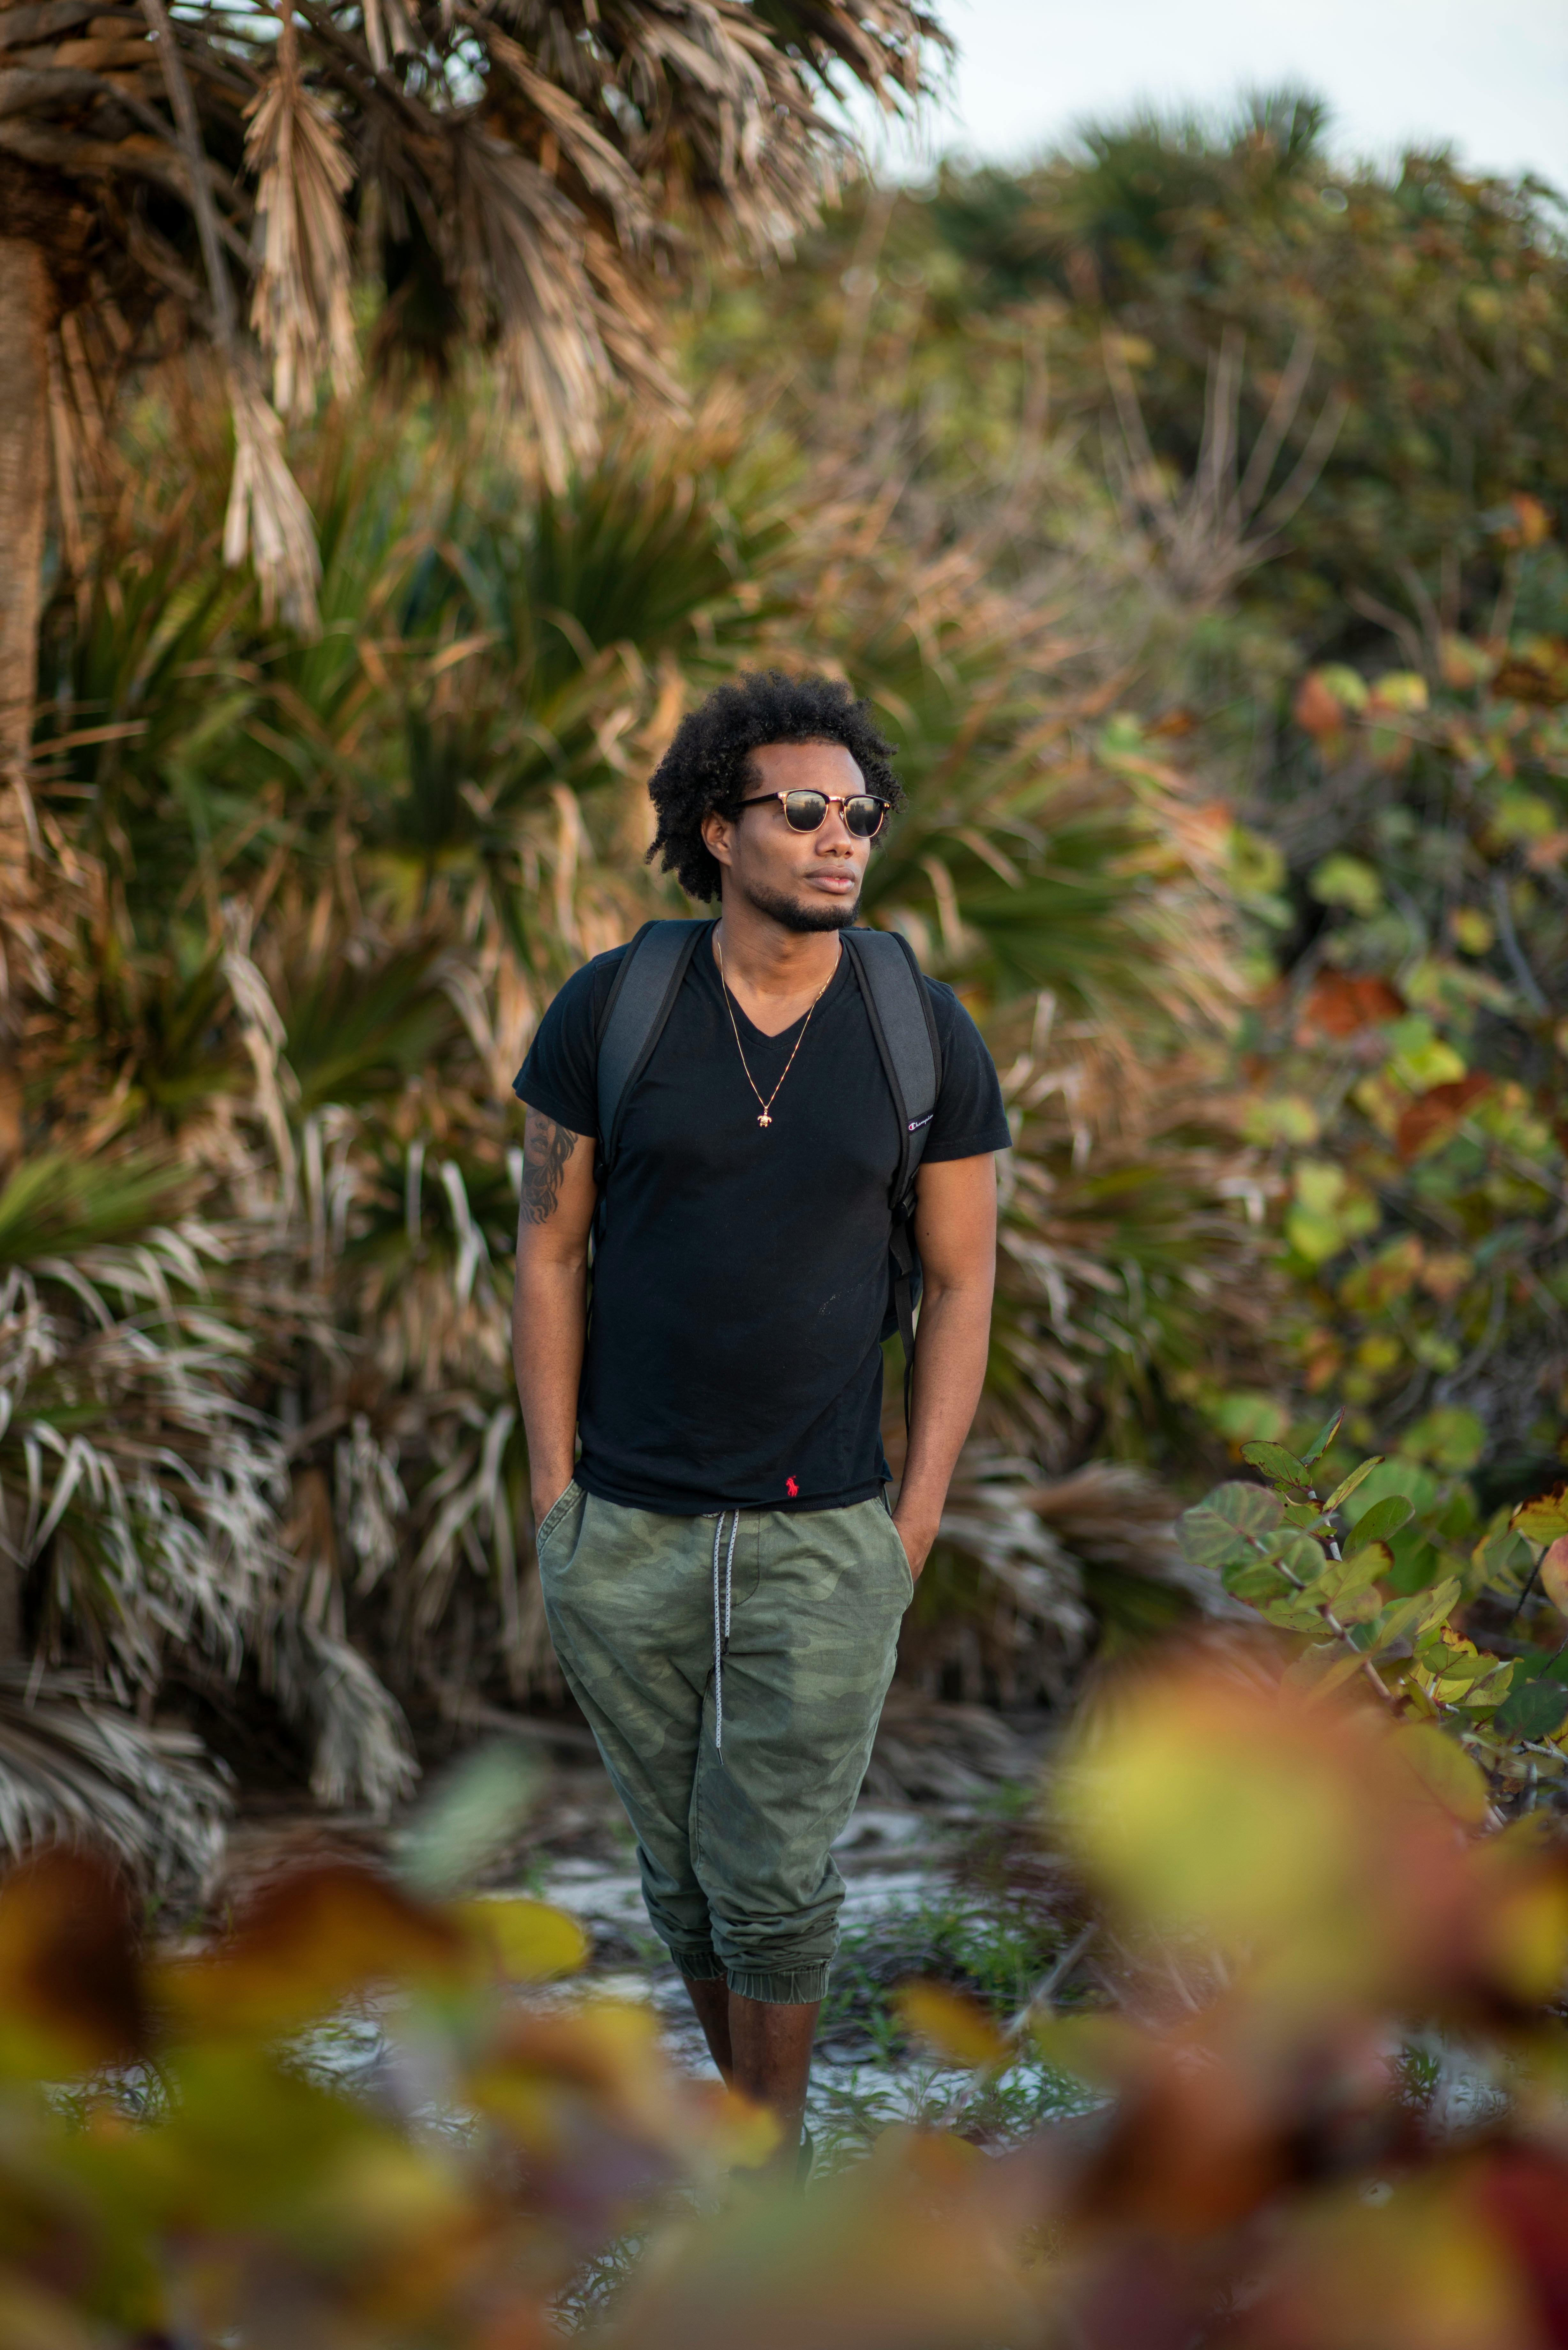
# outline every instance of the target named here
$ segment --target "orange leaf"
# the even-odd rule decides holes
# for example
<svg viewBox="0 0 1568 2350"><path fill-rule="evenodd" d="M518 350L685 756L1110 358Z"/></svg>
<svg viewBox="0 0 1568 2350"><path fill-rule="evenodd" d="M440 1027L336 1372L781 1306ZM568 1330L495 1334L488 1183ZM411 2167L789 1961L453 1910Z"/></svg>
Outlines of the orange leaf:
<svg viewBox="0 0 1568 2350"><path fill-rule="evenodd" d="M1331 969L1321 973L1307 996L1303 1013L1303 1027L1336 1038L1345 1038L1372 1024L1398 1017L1405 1008L1403 999L1388 982L1376 976L1355 976Z"/></svg>
<svg viewBox="0 0 1568 2350"><path fill-rule="evenodd" d="M1408 1162L1435 1143L1449 1139L1473 1103L1491 1090L1491 1079L1482 1073L1473 1072L1461 1078L1432 1087L1400 1115L1395 1140L1400 1157Z"/></svg>
<svg viewBox="0 0 1568 2350"><path fill-rule="evenodd" d="M1295 695L1293 711L1297 724L1321 743L1344 733L1346 712L1328 686L1315 671L1304 678Z"/></svg>

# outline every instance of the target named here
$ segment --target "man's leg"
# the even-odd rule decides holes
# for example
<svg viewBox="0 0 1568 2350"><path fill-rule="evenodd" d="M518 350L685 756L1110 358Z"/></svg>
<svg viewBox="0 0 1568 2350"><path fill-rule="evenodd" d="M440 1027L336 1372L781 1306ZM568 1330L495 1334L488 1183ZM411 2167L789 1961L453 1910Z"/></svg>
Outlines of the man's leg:
<svg viewBox="0 0 1568 2350"><path fill-rule="evenodd" d="M726 2085L774 2114L781 2126L781 2146L773 2166L784 2169L795 2160L804 2117L811 2054L820 2004L761 2001L731 1991L726 1981L684 1979L684 1987L701 2023L711 2055Z"/></svg>
<svg viewBox="0 0 1568 2350"><path fill-rule="evenodd" d="M793 2174L801 2140L812 2049L821 2002L803 2003L763 2001L730 1992L728 2029L734 2054L733 2087L743 2095L771 2110L779 2123L782 2140L768 2169Z"/></svg>
<svg viewBox="0 0 1568 2350"><path fill-rule="evenodd" d="M784 2133L778 2165L792 2161L798 2144L815 2026L834 1950L843 1883L830 1852L857 1798L896 1652L898 1626L914 1589L901 1544L880 1501L831 1512L746 1513L735 1565L747 1565L743 1585L739 1575L724 1664L722 1743L711 1687L707 1695L691 1813L691 1852L712 1919L714 1949L727 1976L734 2086L774 2110Z"/></svg>
<svg viewBox="0 0 1568 2350"><path fill-rule="evenodd" d="M736 2086L731 2014L732 1997L726 1979L721 1977L704 1980L682 1977L684 1987L702 2029L711 2055L727 2086Z"/></svg>
<svg viewBox="0 0 1568 2350"><path fill-rule="evenodd" d="M622 1508L571 1488L540 1529L539 1574L552 1639L564 1677L589 1722L603 1760L637 1836L639 1866L650 1918L685 1979L705 2023L714 2000L728 1997L724 1969L712 1950L707 1899L697 1878L690 1848L689 1821L705 1688L711 1670L711 1525Z"/></svg>

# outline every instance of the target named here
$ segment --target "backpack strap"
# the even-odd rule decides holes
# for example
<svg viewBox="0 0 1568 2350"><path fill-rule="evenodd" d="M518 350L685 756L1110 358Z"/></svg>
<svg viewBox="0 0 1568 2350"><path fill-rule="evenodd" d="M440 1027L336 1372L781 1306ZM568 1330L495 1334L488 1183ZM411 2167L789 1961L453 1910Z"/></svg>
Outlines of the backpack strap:
<svg viewBox="0 0 1568 2350"><path fill-rule="evenodd" d="M627 1100L648 1063L664 1028L701 936L712 927L709 919L652 920L639 930L622 959L598 1024L597 1085L598 1120L596 1171L601 1189L613 1159Z"/></svg>
<svg viewBox="0 0 1568 2350"><path fill-rule="evenodd" d="M891 1190L892 1219L889 1245L894 1268L893 1298L905 1359L904 1400L907 1430L909 1423L916 1338L913 1314L919 1292L920 1269L912 1230L915 1180L940 1094L942 1071L940 1046L923 975L909 943L900 933L853 928L842 933L865 999L870 1024L893 1098L899 1128L899 1158Z"/></svg>

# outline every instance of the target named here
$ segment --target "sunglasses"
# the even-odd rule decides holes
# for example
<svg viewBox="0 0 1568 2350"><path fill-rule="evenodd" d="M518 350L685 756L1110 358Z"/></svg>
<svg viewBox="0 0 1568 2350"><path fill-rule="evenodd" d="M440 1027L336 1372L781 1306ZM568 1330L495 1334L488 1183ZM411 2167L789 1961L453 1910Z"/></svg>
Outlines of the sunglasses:
<svg viewBox="0 0 1568 2350"><path fill-rule="evenodd" d="M858 838L872 838L879 832L888 812L888 802L869 793L837 796L810 788L774 792L739 803L741 808L763 805L774 800L782 805L786 821L792 830L803 834L815 833L825 820L830 806L840 809L846 830Z"/></svg>

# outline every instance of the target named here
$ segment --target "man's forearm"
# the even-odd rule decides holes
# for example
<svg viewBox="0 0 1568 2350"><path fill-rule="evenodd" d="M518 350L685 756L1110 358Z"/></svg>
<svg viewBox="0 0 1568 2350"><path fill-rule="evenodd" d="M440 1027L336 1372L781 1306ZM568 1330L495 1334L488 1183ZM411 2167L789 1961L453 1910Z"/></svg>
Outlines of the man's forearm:
<svg viewBox="0 0 1568 2350"><path fill-rule="evenodd" d="M928 1294L920 1310L909 1448L895 1517L913 1568L918 1572L936 1535L954 1467L971 1426L983 1384L988 1352L992 1294L990 1282L972 1288L952 1288Z"/></svg>
<svg viewBox="0 0 1568 2350"><path fill-rule="evenodd" d="M586 1337L587 1306L587 1263L535 1260L525 1251L519 1253L513 1323L514 1366L525 1430L535 1512L541 1516L562 1492L573 1475L578 1393Z"/></svg>

